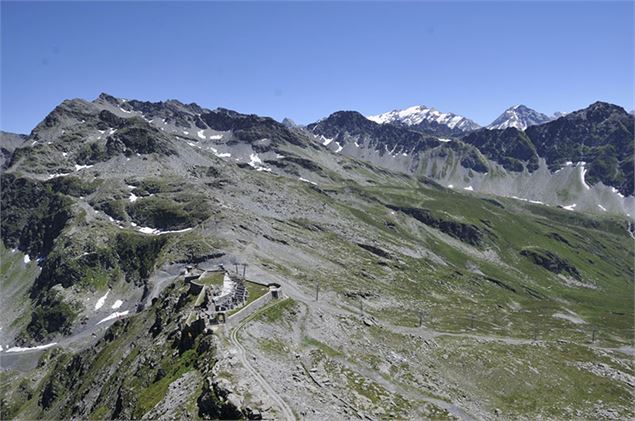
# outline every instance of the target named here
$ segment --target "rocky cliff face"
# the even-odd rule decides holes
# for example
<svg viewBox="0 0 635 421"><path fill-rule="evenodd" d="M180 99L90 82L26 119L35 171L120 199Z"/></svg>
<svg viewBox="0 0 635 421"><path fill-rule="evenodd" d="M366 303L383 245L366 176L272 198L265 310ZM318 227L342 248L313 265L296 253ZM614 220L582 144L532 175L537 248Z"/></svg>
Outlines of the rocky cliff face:
<svg viewBox="0 0 635 421"><path fill-rule="evenodd" d="M511 126L505 129L480 129L458 138L423 136L407 127L390 124L376 124L353 112L340 112L307 127L311 132L321 136L320 141L334 152L366 160L383 167L414 174L422 174L451 187L520 198L558 206L575 206L575 210L596 213L612 212L635 215L632 183L633 175L633 117L619 107L604 103L596 103L587 108L543 124L534 124L523 131ZM549 172L539 170L545 166Z"/></svg>

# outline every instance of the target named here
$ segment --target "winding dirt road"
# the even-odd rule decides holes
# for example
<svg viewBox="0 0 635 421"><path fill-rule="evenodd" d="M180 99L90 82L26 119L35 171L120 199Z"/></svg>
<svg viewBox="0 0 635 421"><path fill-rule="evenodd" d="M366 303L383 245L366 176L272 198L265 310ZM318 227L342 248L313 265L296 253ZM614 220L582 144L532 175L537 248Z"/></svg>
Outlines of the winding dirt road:
<svg viewBox="0 0 635 421"><path fill-rule="evenodd" d="M245 348L240 343L238 339L238 333L250 320L263 309L260 309L239 323L229 334L229 339L233 346L235 346L238 351L238 355L240 360L247 370L253 375L256 380L277 405L281 412L281 417L289 421L295 421L296 418L293 412L284 400L277 393L265 379L250 364L247 358ZM271 305L276 305L282 300L275 302ZM270 308L266 306L262 308Z"/></svg>

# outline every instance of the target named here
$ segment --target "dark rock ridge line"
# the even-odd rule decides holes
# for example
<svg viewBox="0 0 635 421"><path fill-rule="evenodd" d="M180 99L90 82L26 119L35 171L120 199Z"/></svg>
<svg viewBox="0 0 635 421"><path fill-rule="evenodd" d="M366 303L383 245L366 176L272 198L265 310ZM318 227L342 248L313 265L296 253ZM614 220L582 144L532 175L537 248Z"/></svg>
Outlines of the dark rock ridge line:
<svg viewBox="0 0 635 421"><path fill-rule="evenodd" d="M389 209L402 212L431 227L435 228L448 235L459 240L475 246L482 245L484 240L484 233L476 225L459 222L450 219L435 215L430 211L426 209L404 207L388 205Z"/></svg>

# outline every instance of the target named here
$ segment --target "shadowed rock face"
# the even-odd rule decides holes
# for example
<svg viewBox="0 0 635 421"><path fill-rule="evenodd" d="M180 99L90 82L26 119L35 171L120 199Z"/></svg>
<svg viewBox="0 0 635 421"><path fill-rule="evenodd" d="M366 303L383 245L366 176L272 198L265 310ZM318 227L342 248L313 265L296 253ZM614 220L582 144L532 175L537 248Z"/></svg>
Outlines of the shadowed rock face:
<svg viewBox="0 0 635 421"><path fill-rule="evenodd" d="M559 274L564 273L569 275L580 281L581 279L581 275L575 266L571 265L567 260L550 251L533 247L535 248L527 248L522 250L521 254L529 259L534 263L554 273Z"/></svg>
<svg viewBox="0 0 635 421"><path fill-rule="evenodd" d="M2 131L0 131L0 172L7 166L10 161L13 154L14 150L23 144L28 137L27 135L22 134L18 134Z"/></svg>
<svg viewBox="0 0 635 421"><path fill-rule="evenodd" d="M483 245L484 234L476 225L463 223L446 218L434 215L428 209L411 208L395 206L387 206L391 209L402 212L431 227L438 229L448 235L472 245Z"/></svg>
<svg viewBox="0 0 635 421"><path fill-rule="evenodd" d="M388 123L378 124L353 111L336 112L325 119L307 126L307 130L321 137L318 141L334 152L364 160L388 169L429 176L445 185L499 195L517 197L553 205L567 206L576 203L576 211L596 213L608 212L612 213L635 214L635 204L630 197L633 193L634 118L620 107L605 103L598 102L585 109L568 114L553 121L548 117L547 123L532 125L523 131L513 127L502 129L483 129L471 132L461 138L437 138L416 132L410 127Z"/></svg>

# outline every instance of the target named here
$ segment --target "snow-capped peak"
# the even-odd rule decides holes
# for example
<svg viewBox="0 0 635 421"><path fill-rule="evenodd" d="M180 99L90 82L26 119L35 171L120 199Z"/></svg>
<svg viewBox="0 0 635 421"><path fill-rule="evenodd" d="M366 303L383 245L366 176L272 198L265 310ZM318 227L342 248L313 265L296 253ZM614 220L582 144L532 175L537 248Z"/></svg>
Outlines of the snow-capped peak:
<svg viewBox="0 0 635 421"><path fill-rule="evenodd" d="M529 126L541 124L548 122L554 119L554 118L538 112L521 104L509 108L495 120L491 124L486 127L489 129L505 129L511 127L524 131Z"/></svg>
<svg viewBox="0 0 635 421"><path fill-rule="evenodd" d="M430 108L423 105L417 105L401 110L395 110L377 115L367 116L368 119L377 123L382 124L388 123L409 126L416 126L425 123L434 123L446 126L450 129L461 131L471 131L479 128L478 124L464 117L451 113L444 113L439 111L434 108Z"/></svg>

